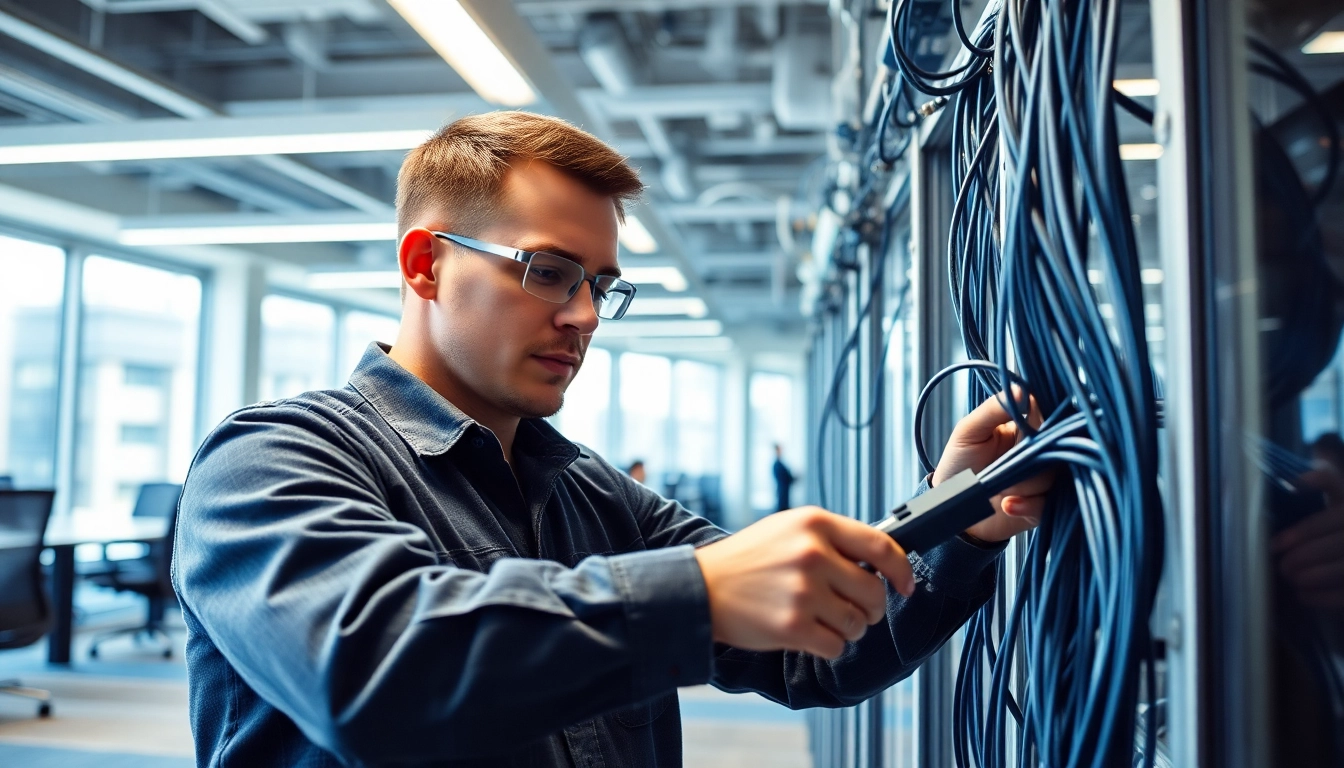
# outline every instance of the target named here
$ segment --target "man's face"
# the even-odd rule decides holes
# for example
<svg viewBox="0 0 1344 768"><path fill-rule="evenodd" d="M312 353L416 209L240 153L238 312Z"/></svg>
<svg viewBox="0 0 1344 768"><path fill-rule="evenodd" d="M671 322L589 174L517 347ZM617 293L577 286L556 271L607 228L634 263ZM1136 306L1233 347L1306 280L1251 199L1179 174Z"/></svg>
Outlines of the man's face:
<svg viewBox="0 0 1344 768"><path fill-rule="evenodd" d="M591 282L585 281L567 304L553 303L527 293L522 286L524 265L495 255L479 253L439 240L434 265L437 283L435 320L431 330L435 345L454 378L463 385L471 402L458 404L467 410L487 408L502 416L544 417L559 411L564 393L576 374L599 322L591 298ZM505 177L499 211L490 224L470 235L482 241L530 251L549 251L577 261L590 274L617 273L617 220L614 200L595 193L548 163L532 162L513 167Z"/></svg>

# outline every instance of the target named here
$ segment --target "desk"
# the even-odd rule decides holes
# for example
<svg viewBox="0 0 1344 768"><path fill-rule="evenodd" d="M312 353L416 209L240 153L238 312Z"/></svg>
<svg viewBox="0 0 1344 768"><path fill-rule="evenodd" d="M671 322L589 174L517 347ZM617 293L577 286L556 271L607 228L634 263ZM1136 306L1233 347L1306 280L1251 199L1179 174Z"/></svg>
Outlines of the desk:
<svg viewBox="0 0 1344 768"><path fill-rule="evenodd" d="M153 517L97 517L85 515L76 515L50 519L43 542L54 553L52 590L53 602L53 625L49 636L48 662L62 664L70 663L73 628L73 599L76 575L74 549L81 544L105 544L125 542L148 543L162 539L167 533L168 519Z"/></svg>

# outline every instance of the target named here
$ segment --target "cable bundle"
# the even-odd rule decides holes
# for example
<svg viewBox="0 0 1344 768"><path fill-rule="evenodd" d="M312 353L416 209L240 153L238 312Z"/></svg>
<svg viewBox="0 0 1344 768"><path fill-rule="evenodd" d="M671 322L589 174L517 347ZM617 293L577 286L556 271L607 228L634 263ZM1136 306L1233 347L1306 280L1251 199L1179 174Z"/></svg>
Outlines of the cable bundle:
<svg viewBox="0 0 1344 768"><path fill-rule="evenodd" d="M1051 466L1059 467L1051 504L1028 542L1016 594L996 633L993 601L968 624L956 694L956 756L959 766L1133 766L1137 750L1151 766L1157 729L1136 727L1141 694L1156 695L1148 622L1162 566L1163 516L1157 484L1159 423L1144 327L1139 263L1118 148L1114 80L1119 1L1007 0L970 36L955 18L968 63L949 74L951 82L925 82L900 53L908 1L893 8L893 41L902 73L913 87L934 95L954 95L954 170L959 181L950 236L949 281L970 362L948 369L930 382L917 407L917 423L930 389L956 369L973 369L972 400L998 392L1026 440L980 474L982 484L1000 491ZM1112 309L1106 316L1088 278L1089 269L1100 270ZM1039 429L1027 423L1027 393L1047 416ZM1007 386L1012 382L1021 389L1015 401ZM933 464L919 446L926 472Z"/></svg>

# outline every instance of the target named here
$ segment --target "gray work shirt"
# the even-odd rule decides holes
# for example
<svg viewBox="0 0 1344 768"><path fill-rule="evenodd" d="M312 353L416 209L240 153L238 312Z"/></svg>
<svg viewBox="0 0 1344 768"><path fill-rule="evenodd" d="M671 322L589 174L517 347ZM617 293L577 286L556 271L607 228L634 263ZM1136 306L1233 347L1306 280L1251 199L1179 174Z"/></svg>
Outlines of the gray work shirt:
<svg viewBox="0 0 1344 768"><path fill-rule="evenodd" d="M930 552L916 565L923 582L910 600L889 589L888 618L833 662L800 653L743 651L712 643L706 588L692 549L728 534L635 482L590 451L566 440L543 420L523 419L516 436L512 471L495 437L371 344L347 386L235 411L205 440L189 473L181 502L173 571L188 630L190 710L199 766L676 766L682 761L677 687L709 682L727 691L754 691L790 707L845 706L864 700L910 674L992 593L996 553L956 540Z"/></svg>

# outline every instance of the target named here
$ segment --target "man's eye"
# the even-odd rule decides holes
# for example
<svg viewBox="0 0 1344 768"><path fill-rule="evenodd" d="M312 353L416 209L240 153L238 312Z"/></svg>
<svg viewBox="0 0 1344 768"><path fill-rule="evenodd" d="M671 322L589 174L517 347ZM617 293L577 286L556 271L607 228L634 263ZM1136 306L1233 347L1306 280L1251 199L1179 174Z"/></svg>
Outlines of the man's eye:
<svg viewBox="0 0 1344 768"><path fill-rule="evenodd" d="M562 276L559 270L553 268L538 266L532 266L529 271L530 279L534 281L549 285L556 284L560 282Z"/></svg>

